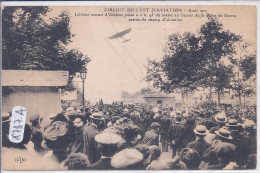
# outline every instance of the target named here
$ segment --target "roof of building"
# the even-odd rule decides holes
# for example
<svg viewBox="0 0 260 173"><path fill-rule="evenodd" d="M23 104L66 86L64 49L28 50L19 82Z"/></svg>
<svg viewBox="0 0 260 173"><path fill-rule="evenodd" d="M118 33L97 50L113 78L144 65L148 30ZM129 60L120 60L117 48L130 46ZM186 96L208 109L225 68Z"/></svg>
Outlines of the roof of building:
<svg viewBox="0 0 260 173"><path fill-rule="evenodd" d="M176 96L173 94L168 94L161 92L157 93L146 94L142 97L144 98L173 98Z"/></svg>
<svg viewBox="0 0 260 173"><path fill-rule="evenodd" d="M2 86L51 86L55 87L62 86L66 86L68 82L68 75L69 75L68 71L45 71L25 70L3 70L1 71L2 75Z"/></svg>

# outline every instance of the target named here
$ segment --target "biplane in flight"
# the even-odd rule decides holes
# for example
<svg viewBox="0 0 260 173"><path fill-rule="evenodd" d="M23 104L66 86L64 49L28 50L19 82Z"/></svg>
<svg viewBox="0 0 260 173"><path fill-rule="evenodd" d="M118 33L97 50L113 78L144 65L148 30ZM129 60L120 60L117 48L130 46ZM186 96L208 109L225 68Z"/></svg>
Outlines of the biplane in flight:
<svg viewBox="0 0 260 173"><path fill-rule="evenodd" d="M110 39L115 39L122 38L125 40L121 43L124 43L129 41L132 39L125 39L123 36L131 32L132 29L130 28L128 29L127 29L118 33L115 34L107 38Z"/></svg>

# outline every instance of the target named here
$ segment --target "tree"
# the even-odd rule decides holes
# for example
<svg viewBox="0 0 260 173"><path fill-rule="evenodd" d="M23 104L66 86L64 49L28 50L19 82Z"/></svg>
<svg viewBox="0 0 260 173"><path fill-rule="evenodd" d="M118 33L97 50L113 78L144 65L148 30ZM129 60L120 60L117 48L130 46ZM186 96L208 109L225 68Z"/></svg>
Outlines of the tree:
<svg viewBox="0 0 260 173"><path fill-rule="evenodd" d="M235 48L235 43L240 41L241 36L237 35L233 33L228 30L224 30L223 24L219 22L216 18L208 17L209 21L202 25L200 29L199 33L201 40L202 48L201 55L203 56L202 63L206 65L201 70L203 78L202 77L201 85L204 87L209 87L210 93L210 100L212 97L212 88L216 89L218 96L218 105L220 105L220 92L224 89L230 87L230 78L232 75L230 74L231 70L231 66L226 67L226 61L227 57L232 57L236 53ZM226 84L220 81L224 80ZM224 74L222 70L225 70Z"/></svg>
<svg viewBox="0 0 260 173"><path fill-rule="evenodd" d="M70 76L67 88L69 90L73 89L72 80L76 73L78 72L90 62L90 58L79 51L74 49L69 51L67 47L71 41L71 37L75 36L71 33L70 26L70 18L68 13L64 11L56 17L49 18L48 16L50 9L47 7L12 7L8 6L3 9L2 18L3 34L3 69L28 70L64 70L69 71L69 76Z"/></svg>
<svg viewBox="0 0 260 173"><path fill-rule="evenodd" d="M215 18L209 17L207 22L201 26L199 32L195 34L189 33L185 33L182 35L178 33L173 34L169 37L165 47L165 54L161 61L148 61L146 81L149 82L153 81L153 86L169 93L177 90L181 92L183 97L185 92L195 91L199 87L210 88L210 100L213 87L218 93L218 100L220 105L220 92L230 87L230 79L232 72L232 67L225 64L222 60L226 57L232 56L235 52L234 49L234 43L240 40L240 36L223 29L223 25Z"/></svg>
<svg viewBox="0 0 260 173"><path fill-rule="evenodd" d="M241 107L242 105L242 94L244 97L244 106L245 104L245 97L256 93L255 89L256 87L256 55L248 52L248 49L250 45L249 43L242 39L241 39L240 43L239 41L236 48L238 49L236 56L232 57L229 58L231 62L236 70L234 71L236 71L232 80L232 90L237 94L239 98L239 103Z"/></svg>

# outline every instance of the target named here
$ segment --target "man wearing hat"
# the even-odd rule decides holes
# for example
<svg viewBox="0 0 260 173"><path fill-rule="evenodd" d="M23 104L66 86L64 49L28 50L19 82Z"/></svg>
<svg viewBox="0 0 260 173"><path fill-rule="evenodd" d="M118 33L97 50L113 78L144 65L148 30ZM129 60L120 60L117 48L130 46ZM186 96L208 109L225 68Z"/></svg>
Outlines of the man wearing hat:
<svg viewBox="0 0 260 173"><path fill-rule="evenodd" d="M73 125L75 130L75 137L73 142L68 151L68 153L83 153L83 149L84 143L82 136L83 136L83 120L82 122L81 118L77 118L73 121Z"/></svg>
<svg viewBox="0 0 260 173"><path fill-rule="evenodd" d="M182 117L179 115L177 115L175 119L175 121L171 126L168 133L168 139L169 139L172 150L172 156L173 158L176 154L177 151L179 153L181 151L182 147L183 140L184 136L183 137L184 132L184 128L182 124L181 125Z"/></svg>
<svg viewBox="0 0 260 173"><path fill-rule="evenodd" d="M43 136L41 130L41 126L42 116L41 118L39 114L36 114L32 115L29 119L29 120L31 123L31 127L32 133L31 140L34 144L34 148L36 152L42 153L46 150L41 146L42 139L43 141Z"/></svg>
<svg viewBox="0 0 260 173"><path fill-rule="evenodd" d="M169 142L168 137L168 132L171 125L171 119L169 115L163 115L163 117L159 119L159 122L161 126L160 127L160 142L162 145L162 152L168 152L168 146Z"/></svg>
<svg viewBox="0 0 260 173"><path fill-rule="evenodd" d="M233 138L231 141L231 143L235 145L237 148L238 164L241 165L241 166L246 164L246 162L248 154L246 143L245 137L240 133L241 129L242 128L240 123L238 123L236 119L229 119L225 126L228 127L228 128L231 133L231 135Z"/></svg>
<svg viewBox="0 0 260 173"><path fill-rule="evenodd" d="M151 125L152 130L151 128L151 130L146 132L144 136L143 141L142 143L145 144L149 145L147 146L155 145L159 146L159 138L158 131L159 133L160 124L156 122L153 122Z"/></svg>
<svg viewBox="0 0 260 173"><path fill-rule="evenodd" d="M202 125L198 125L194 130L194 132L196 136L196 140L192 142L188 143L187 148L190 148L196 150L198 152L201 157L202 155L211 145L205 141L204 137L208 134L208 129L207 131L206 126Z"/></svg>
<svg viewBox="0 0 260 173"><path fill-rule="evenodd" d="M215 114L215 119L218 124L216 127L212 127L209 132L212 133L213 133L224 126L225 126L226 122L227 122L227 118L225 113L223 110L222 112L217 114L216 116Z"/></svg>
<svg viewBox="0 0 260 173"><path fill-rule="evenodd" d="M92 165L91 165L90 169L95 170L109 170L114 169L111 165L111 159L118 149L118 145L123 142L123 141L122 137L116 134L108 133L100 133L102 134L98 134L95 136L95 140L98 144L99 151L101 152L101 159Z"/></svg>
<svg viewBox="0 0 260 173"><path fill-rule="evenodd" d="M257 141L256 126L255 122L252 120L250 120L246 119L244 123L245 131L245 133L244 134L247 148L248 155L253 154L257 154Z"/></svg>
<svg viewBox="0 0 260 173"><path fill-rule="evenodd" d="M214 148L214 150L216 154L217 160L218 158L218 163L214 164L208 164L206 167L206 169L212 170L216 170L223 169L231 162L234 162L235 164L236 158L235 160L236 151L236 147L232 144L224 142L217 144Z"/></svg>
<svg viewBox="0 0 260 173"><path fill-rule="evenodd" d="M84 126L83 135L83 139L84 143L83 152L84 153L88 156L90 163L92 164L96 162L100 159L101 156L99 150L98 152L97 144L95 140L95 136L100 133L99 130L99 129L103 122L104 121L103 114L99 113L100 112L95 112L90 116L91 120L91 124L88 126Z"/></svg>
<svg viewBox="0 0 260 173"><path fill-rule="evenodd" d="M215 146L216 146L220 144L225 143L232 144L230 143L233 138L232 138L230 131L228 131L228 130L224 128L220 128L217 132L216 130L215 132L217 136L217 140L213 141L212 145L205 151L202 157L202 160L206 162L208 162L208 163L213 165L218 163L218 158L216 156Z"/></svg>

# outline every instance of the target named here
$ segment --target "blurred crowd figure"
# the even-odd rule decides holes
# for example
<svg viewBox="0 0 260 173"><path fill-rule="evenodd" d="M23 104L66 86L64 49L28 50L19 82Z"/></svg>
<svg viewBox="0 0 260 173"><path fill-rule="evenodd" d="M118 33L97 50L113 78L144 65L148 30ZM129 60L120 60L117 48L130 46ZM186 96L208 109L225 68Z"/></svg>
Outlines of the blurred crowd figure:
<svg viewBox="0 0 260 173"><path fill-rule="evenodd" d="M52 113L48 115L44 116L36 114L29 116L29 124L26 124L23 141L17 144L10 142L8 138L11 113L2 113L2 140L3 154L7 155L11 150L26 152L28 156L37 157L48 160L50 159L62 169L73 170L199 170L256 169L256 157L257 151L256 142L256 111L255 107L244 107L234 106L230 107L220 106L207 107L197 106L179 106L163 105L127 104L119 103L107 104L103 104L90 105L83 107L68 107L58 114ZM45 126L42 122L43 118L47 118L48 122Z"/></svg>

